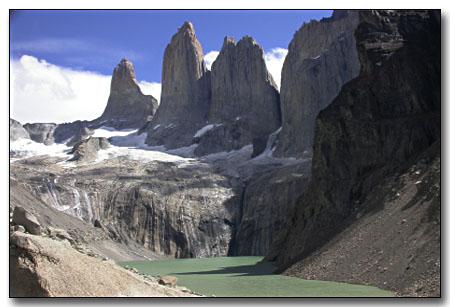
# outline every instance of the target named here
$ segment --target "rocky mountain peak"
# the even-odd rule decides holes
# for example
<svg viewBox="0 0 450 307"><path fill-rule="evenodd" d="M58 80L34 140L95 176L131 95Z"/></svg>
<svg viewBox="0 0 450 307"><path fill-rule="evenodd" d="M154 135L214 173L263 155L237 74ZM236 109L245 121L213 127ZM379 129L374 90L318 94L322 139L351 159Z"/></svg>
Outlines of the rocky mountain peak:
<svg viewBox="0 0 450 307"><path fill-rule="evenodd" d="M257 43L253 37L246 35L239 40L238 44L250 46L253 45L259 47L259 49L262 49Z"/></svg>
<svg viewBox="0 0 450 307"><path fill-rule="evenodd" d="M114 69L112 77L111 86L111 91L118 91L129 90L127 91L133 90L142 93L138 85L133 64L128 60L124 58L120 62Z"/></svg>
<svg viewBox="0 0 450 307"><path fill-rule="evenodd" d="M156 99L150 95L144 95L141 90L137 82L133 63L126 59L122 59L113 71L110 90L110 95L104 112L99 118L94 121L94 124L98 122L107 122L106 125L117 128L139 128L152 118L158 106Z"/></svg>
<svg viewBox="0 0 450 307"><path fill-rule="evenodd" d="M210 75L206 67L203 56L203 51L201 45L196 36L193 25L189 22L185 22L171 39L164 52L162 78L162 83L161 102L154 119L148 128L149 134L147 141L148 144L157 145L164 145L168 147L179 147L190 145L193 135L203 124L205 120L209 105L210 95Z"/></svg>
<svg viewBox="0 0 450 307"><path fill-rule="evenodd" d="M211 74L211 102L207 122L221 124L215 128L209 131L199 140L199 145L196 150L196 154L203 154L226 150L238 149L246 145L254 143L255 140L265 143L269 134L276 130L280 124L279 95L264 60L262 49L251 36L245 36L236 43L234 39L225 36L222 48L212 67Z"/></svg>
<svg viewBox="0 0 450 307"><path fill-rule="evenodd" d="M225 36L224 39L222 48L226 47L224 46L232 45L236 45L236 41L233 37L227 36Z"/></svg>
<svg viewBox="0 0 450 307"><path fill-rule="evenodd" d="M185 21L181 27L179 28L178 32L181 33L179 32L187 33L191 33L195 35L195 31L192 22L188 21Z"/></svg>

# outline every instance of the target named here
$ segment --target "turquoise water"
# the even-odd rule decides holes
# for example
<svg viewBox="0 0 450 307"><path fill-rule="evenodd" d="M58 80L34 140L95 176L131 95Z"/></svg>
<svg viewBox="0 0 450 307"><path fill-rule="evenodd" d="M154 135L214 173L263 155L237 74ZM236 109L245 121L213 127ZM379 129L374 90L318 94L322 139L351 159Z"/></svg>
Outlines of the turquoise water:
<svg viewBox="0 0 450 307"><path fill-rule="evenodd" d="M133 267L143 273L154 276L171 275L178 277L178 285L186 287L198 293L209 296L226 297L370 297L393 296L392 292L369 286L323 281L314 281L273 274L274 267L269 263L258 263L263 257L219 257L215 258L179 259L153 261L124 262L120 265Z"/></svg>

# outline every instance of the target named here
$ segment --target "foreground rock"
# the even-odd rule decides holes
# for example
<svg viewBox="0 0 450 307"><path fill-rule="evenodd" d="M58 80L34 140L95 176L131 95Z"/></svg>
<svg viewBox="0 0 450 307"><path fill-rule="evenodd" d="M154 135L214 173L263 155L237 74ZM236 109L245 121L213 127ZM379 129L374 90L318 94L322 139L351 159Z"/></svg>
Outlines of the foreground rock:
<svg viewBox="0 0 450 307"><path fill-rule="evenodd" d="M58 241L47 238L16 232L11 235L10 250L10 296L15 297L92 297L167 296L194 296L175 288L162 287L156 283L147 281L139 276L128 271L109 261L105 261L80 253L73 249L67 241Z"/></svg>
<svg viewBox="0 0 450 307"><path fill-rule="evenodd" d="M148 121L152 119L158 106L157 100L152 96L143 94L137 82L133 65L128 59L122 59L113 72L111 83L110 95L108 99L107 105L102 115L93 122L118 129L131 128L140 128Z"/></svg>
<svg viewBox="0 0 450 307"><path fill-rule="evenodd" d="M13 224L22 226L26 229L25 230L32 234L36 235L40 235L42 231L41 225L35 216L23 208L18 206L14 208L12 220Z"/></svg>
<svg viewBox="0 0 450 307"><path fill-rule="evenodd" d="M358 75L359 71L359 63L354 36L354 31L358 24L358 11L335 10L331 18L325 18L320 21L312 21L302 26L295 34L293 39L289 45L289 50L283 65L281 91L282 129L273 155L281 157L299 157L312 156L312 148L314 136L314 123L319 112L331 103L345 83Z"/></svg>
<svg viewBox="0 0 450 307"><path fill-rule="evenodd" d="M74 209L73 215L67 214L67 211L58 210L59 207L49 199L45 202L34 193L29 184L18 182L14 177L10 177L10 204L14 213L14 207L21 207L35 216L47 236L57 239L64 239L70 242L74 247L78 246L82 246L82 250L88 250L102 257L112 259L116 261L134 261L160 259L160 256L143 247L139 244L132 241L125 242L121 242L112 239L108 229L102 229L94 227L90 222L86 222L79 218L80 212L84 212L84 207ZM19 230L22 225L16 225L13 230Z"/></svg>
<svg viewBox="0 0 450 307"><path fill-rule="evenodd" d="M175 287L177 283L177 277L173 276L166 275L168 276L163 276L159 278L158 283L164 285L168 286Z"/></svg>
<svg viewBox="0 0 450 307"><path fill-rule="evenodd" d="M304 259L323 246L339 233L354 223L357 218L388 205L387 199L381 199L385 192L376 193L376 188L394 181L397 175L403 173L419 160L421 155L440 141L440 91L440 16L434 11L361 11L360 24L355 32L362 66L361 75L344 86L341 92L331 105L321 112L317 120L311 185L299 200L285 231L271 250L267 258L276 261L280 269L284 269ZM396 278L406 278L419 275L422 267L427 267L426 260L418 256L422 247L418 244L410 257L415 257L420 262L399 274ZM414 230L430 228L428 232L439 234L439 223L434 220L419 219L414 221ZM435 193L431 200L433 207L430 211L440 210L440 202ZM413 243L406 240L397 243L395 250L406 249ZM422 279L429 283L438 276L431 269ZM429 247L435 255L440 249L440 243L434 239ZM398 204L405 209L421 202L410 202L406 198ZM417 235L421 240L427 240L427 234L418 234L406 236L411 238ZM390 247L389 237L382 236L382 244ZM401 211L396 211L398 220L402 217ZM391 217L384 214L386 225ZM355 266L351 274L361 271ZM377 284L378 280L368 278L371 282ZM396 288L387 282L386 287ZM374 202L381 207L374 208ZM415 277L408 282L416 282ZM436 295L435 291L427 295ZM409 256L405 254L398 258Z"/></svg>
<svg viewBox="0 0 450 307"><path fill-rule="evenodd" d="M263 56L263 50L251 37L245 36L237 44L233 39L226 37L219 55L212 65L211 74L211 103L208 116L208 123L216 126L200 136L198 141L199 145L194 152L199 155L203 155L216 152L240 149L244 146L259 141L265 144L269 134L278 129L281 124L279 97L276 85L267 69Z"/></svg>

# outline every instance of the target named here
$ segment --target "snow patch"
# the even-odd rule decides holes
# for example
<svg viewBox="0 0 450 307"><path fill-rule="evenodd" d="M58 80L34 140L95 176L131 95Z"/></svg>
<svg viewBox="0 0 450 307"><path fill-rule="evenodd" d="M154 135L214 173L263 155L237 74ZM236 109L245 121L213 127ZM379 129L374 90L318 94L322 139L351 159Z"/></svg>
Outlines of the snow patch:
<svg viewBox="0 0 450 307"><path fill-rule="evenodd" d="M96 137L103 137L108 138L118 136L125 136L138 131L137 129L131 129L117 130L113 128L105 126L103 126L99 128L94 130L94 134L91 136Z"/></svg>
<svg viewBox="0 0 450 307"><path fill-rule="evenodd" d="M9 160L12 162L18 160L35 156L46 155L60 157L67 157L67 153L72 149L64 144L58 144L46 145L42 143L39 143L29 139L20 139L15 141L10 142L10 156L13 157Z"/></svg>
<svg viewBox="0 0 450 307"><path fill-rule="evenodd" d="M195 133L194 138L196 138L200 137L206 133L208 131L214 128L223 125L221 124L208 124L200 129Z"/></svg>

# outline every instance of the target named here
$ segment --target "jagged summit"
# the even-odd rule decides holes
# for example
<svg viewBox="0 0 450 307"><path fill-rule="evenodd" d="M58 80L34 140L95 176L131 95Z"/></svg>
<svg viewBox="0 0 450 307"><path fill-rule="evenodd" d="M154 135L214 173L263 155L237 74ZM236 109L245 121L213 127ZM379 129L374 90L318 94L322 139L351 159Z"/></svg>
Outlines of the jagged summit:
<svg viewBox="0 0 450 307"><path fill-rule="evenodd" d="M195 34L194 26L193 26L192 22L188 21L185 21L181 27L179 28L178 32L190 32Z"/></svg>
<svg viewBox="0 0 450 307"><path fill-rule="evenodd" d="M115 68L113 72L111 86L111 91L126 90L133 88L141 92L137 82L134 67L132 63L127 58L123 58L120 62Z"/></svg>
<svg viewBox="0 0 450 307"><path fill-rule="evenodd" d="M225 150L226 151L237 149L249 144L266 143L268 135L277 129L281 124L279 100L279 95L272 78L266 67L262 49L251 36L244 36L237 43L233 38L225 37L221 51L212 66L211 75L211 103L208 116L208 122L220 125L204 134L200 140L195 153L201 155ZM254 149L259 146L254 145Z"/></svg>
<svg viewBox="0 0 450 307"><path fill-rule="evenodd" d="M248 35L243 36L239 41L238 44L240 43L243 44L250 44L255 45L259 47L260 47L257 43L255 39L252 37Z"/></svg>

